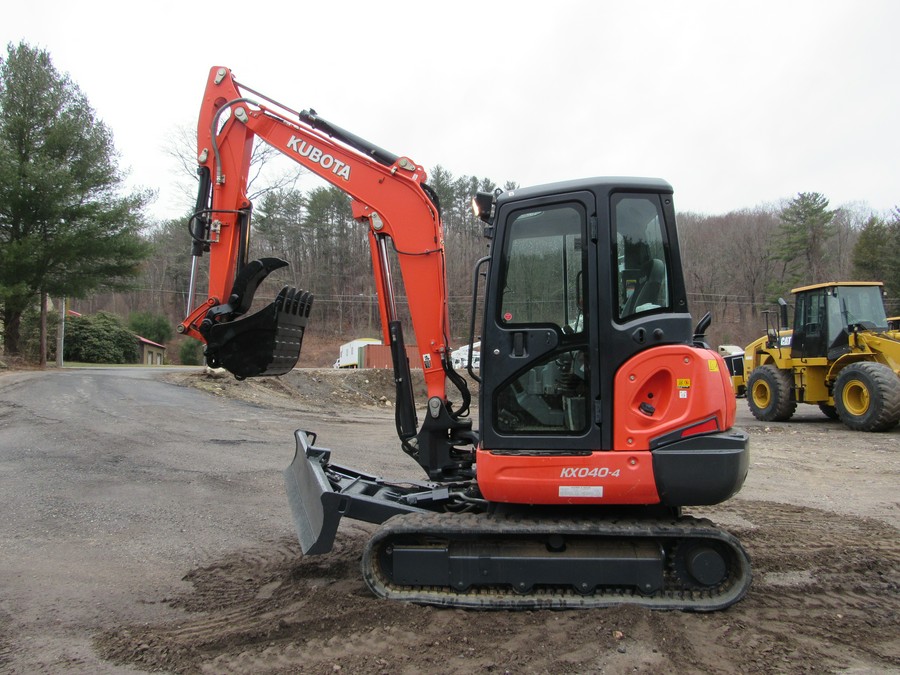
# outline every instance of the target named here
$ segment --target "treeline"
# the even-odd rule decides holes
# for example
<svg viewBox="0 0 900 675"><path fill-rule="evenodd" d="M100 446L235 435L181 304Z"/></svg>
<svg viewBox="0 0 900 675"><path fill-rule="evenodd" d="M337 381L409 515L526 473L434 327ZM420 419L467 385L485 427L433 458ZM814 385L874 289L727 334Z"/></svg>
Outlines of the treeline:
<svg viewBox="0 0 900 675"><path fill-rule="evenodd" d="M678 216L684 268L692 313L697 317L708 311L712 312L713 324L710 334L712 344L732 343L743 346L764 333L765 320L761 312L774 309L779 296L788 299L791 288L831 281L863 280L885 282L887 315L900 315L900 212L896 209L886 216L876 214L863 205L850 205L831 210L826 197L817 193L801 193L784 204L762 206L711 216L684 212Z"/></svg>
<svg viewBox="0 0 900 675"><path fill-rule="evenodd" d="M816 193L802 193L783 204L761 206L720 215L678 214L680 240L691 311L696 319L708 311L713 314L710 342L744 345L761 334L766 324L761 312L771 309L779 296L787 297L791 288L826 281L849 280L878 280L886 283L888 312L900 315L900 210L880 217L861 205L830 209L826 197ZM366 228L353 220L348 196L334 187L315 187L307 192L280 187L263 195L254 210L252 248L253 257L274 256L290 261L290 269L277 272L258 294L258 303L268 303L283 283L314 291L316 297L310 329L319 335L344 338L379 337L380 329ZM472 272L475 261L487 252L482 223L471 214L470 200L475 191L494 189L493 182L471 176L456 177L439 165L431 171L429 183L438 195L445 225L451 317L456 339L463 338L468 330L471 307ZM175 325L184 317L190 260L186 220L163 224L148 236L154 252L146 262L138 292L94 297L83 308L87 311L105 309L125 315L136 310L164 313ZM404 292L398 292L402 312Z"/></svg>
<svg viewBox="0 0 900 675"><path fill-rule="evenodd" d="M380 325L366 228L353 220L348 195L333 187L317 187L305 193L290 189L280 189L265 194L256 210L252 250L255 255L280 257L290 262L291 284L315 292L315 330L325 334L353 337L380 335ZM489 180L471 176L455 177L440 165L430 172L428 184L436 194L444 223L451 322L460 336L469 323L464 320L469 311L472 267L477 259L486 253L486 240L482 237L483 224L472 215L470 201L476 191L492 191L497 185ZM398 285L397 297L403 314L405 297L400 276L398 272L393 277Z"/></svg>

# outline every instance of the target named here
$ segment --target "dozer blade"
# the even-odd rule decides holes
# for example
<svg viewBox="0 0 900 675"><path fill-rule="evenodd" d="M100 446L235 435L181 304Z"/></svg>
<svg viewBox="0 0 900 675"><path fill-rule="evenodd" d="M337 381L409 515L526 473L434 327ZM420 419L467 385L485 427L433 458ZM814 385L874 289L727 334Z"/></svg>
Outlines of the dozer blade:
<svg viewBox="0 0 900 675"><path fill-rule="evenodd" d="M213 324L209 332L206 355L209 366L225 368L240 380L248 377L282 375L292 370L298 359L313 297L310 293L285 286L271 304L255 314L230 321Z"/></svg>
<svg viewBox="0 0 900 675"><path fill-rule="evenodd" d="M297 444L294 460L284 471L285 484L295 526L303 553L309 555L325 553L331 551L340 519L344 517L379 524L398 514L421 513L426 510L404 502L404 497L413 494L423 496L433 494L432 485L427 483L405 482L405 489L386 483L380 478L329 463L331 450L315 447L316 434L299 429L295 433Z"/></svg>
<svg viewBox="0 0 900 675"><path fill-rule="evenodd" d="M301 548L304 554L328 553L331 549L342 514L336 509L328 509L325 504L328 495L334 492L326 476L324 467L327 463L329 451L313 448L309 443L309 438L315 444L315 435L298 429L296 433L297 447L294 459L284 472L286 490Z"/></svg>

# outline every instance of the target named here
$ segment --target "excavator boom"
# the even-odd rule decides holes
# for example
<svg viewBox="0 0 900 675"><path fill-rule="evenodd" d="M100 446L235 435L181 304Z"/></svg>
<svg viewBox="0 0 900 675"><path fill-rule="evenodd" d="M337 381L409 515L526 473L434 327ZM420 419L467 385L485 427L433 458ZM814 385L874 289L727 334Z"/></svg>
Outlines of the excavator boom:
<svg viewBox="0 0 900 675"><path fill-rule="evenodd" d="M196 219L203 219L204 231L198 238L211 249L209 292L206 302L195 308L182 324L182 332L203 340L201 328L210 308L234 303L231 298L238 286L234 279L246 268L251 204L246 193L253 139L258 138L353 197L353 217L368 224L383 329L389 335L388 324L398 318L386 257L389 245L397 251L406 287L414 329L419 339L429 397L445 395L442 360L447 348L448 312L446 301L443 229L437 207L425 187L426 171L408 158L395 156L321 119L312 111L294 112L260 95L250 98L228 69L214 66L209 75L198 124L198 157L201 175L209 175L209 187L201 183ZM241 289L243 305L249 305L247 295L255 291L255 286ZM211 208L202 207L209 200Z"/></svg>
<svg viewBox="0 0 900 675"><path fill-rule="evenodd" d="M426 185L426 171L410 159L393 154L321 118L315 111L296 112L240 84L226 67L212 67L208 77L198 123L198 155L200 182L196 210L190 225L196 258L208 251L210 258L208 298L191 311L178 330L206 342L206 358L210 366L226 368L238 377L285 374L296 364L314 297L308 292L285 287L271 304L253 316L245 316L260 283L273 271L288 264L277 259L247 260L252 205L246 194L252 143L256 137L351 196L354 218L367 226L384 340L391 347L395 369L398 432L404 447L432 476L472 478L472 452L463 457L453 449L461 445L474 445L470 420L463 418L470 397L464 380L449 369L449 328L443 227L435 196ZM418 346L429 402L429 419L419 428L390 260L391 253L396 253ZM463 404L455 411L447 397L447 377L459 388Z"/></svg>

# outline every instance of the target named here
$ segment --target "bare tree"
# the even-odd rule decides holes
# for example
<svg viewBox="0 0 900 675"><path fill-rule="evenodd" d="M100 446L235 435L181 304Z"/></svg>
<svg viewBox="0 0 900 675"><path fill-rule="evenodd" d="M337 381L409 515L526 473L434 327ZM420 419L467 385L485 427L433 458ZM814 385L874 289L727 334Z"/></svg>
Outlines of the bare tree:
<svg viewBox="0 0 900 675"><path fill-rule="evenodd" d="M308 170L284 157L276 148L256 138L253 145L248 182L248 198L253 202L272 190L294 189L302 177L309 174ZM196 196L197 166L197 153L196 130L185 125L178 125L173 128L164 150L170 158L179 178L176 182L180 193L185 197L185 203L192 205Z"/></svg>

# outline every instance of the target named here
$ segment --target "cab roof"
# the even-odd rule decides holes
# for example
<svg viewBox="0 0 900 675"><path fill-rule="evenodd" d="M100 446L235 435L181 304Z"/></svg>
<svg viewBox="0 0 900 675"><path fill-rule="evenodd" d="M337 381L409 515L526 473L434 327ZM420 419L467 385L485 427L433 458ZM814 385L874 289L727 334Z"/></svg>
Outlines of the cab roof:
<svg viewBox="0 0 900 675"><path fill-rule="evenodd" d="M883 287L883 282L871 281L845 281L841 282L827 282L806 286L796 288L791 290L792 294L809 291L822 288L839 287L847 287L872 286Z"/></svg>
<svg viewBox="0 0 900 675"><path fill-rule="evenodd" d="M622 191L645 191L672 194L673 190L672 186L663 179L644 177L600 176L532 186L503 191L496 196L498 204L511 198L524 199L574 192L583 190L598 193L608 193Z"/></svg>

